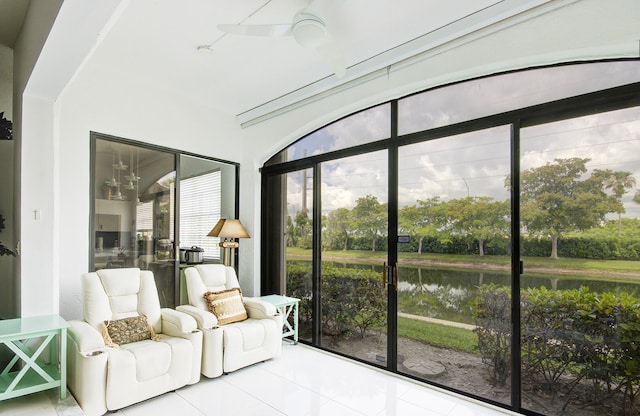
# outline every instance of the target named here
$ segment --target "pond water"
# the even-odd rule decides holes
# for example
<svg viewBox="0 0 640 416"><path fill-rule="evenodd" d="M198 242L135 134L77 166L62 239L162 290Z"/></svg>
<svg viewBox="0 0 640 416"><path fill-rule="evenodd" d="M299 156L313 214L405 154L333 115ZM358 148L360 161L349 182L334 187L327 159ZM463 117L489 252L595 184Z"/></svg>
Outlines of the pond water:
<svg viewBox="0 0 640 416"><path fill-rule="evenodd" d="M510 286L511 274L504 272L449 268L398 267L399 278L398 302L399 312L464 323L473 324L474 301L481 285L492 284ZM521 276L521 289L546 287L555 290L577 289L587 286L591 292L627 293L640 299L640 280L634 281L574 275L546 275L529 273ZM365 268L382 273L382 266L348 263L330 262L334 267Z"/></svg>

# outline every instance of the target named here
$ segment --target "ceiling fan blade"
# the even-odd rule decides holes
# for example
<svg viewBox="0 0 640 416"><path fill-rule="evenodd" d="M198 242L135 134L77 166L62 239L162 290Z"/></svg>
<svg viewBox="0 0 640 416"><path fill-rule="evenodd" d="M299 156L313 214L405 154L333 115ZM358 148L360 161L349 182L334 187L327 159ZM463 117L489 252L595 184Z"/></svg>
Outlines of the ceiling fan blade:
<svg viewBox="0 0 640 416"><path fill-rule="evenodd" d="M218 31L219 30L229 34L249 36L278 37L290 36L292 33L292 24L276 24L254 25L217 24Z"/></svg>

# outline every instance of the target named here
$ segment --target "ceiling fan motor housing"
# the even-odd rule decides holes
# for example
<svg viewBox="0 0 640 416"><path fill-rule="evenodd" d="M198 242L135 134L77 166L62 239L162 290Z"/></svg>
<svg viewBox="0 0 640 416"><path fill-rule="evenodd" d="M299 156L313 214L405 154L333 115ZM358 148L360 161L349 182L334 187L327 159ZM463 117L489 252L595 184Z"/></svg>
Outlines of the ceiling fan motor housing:
<svg viewBox="0 0 640 416"><path fill-rule="evenodd" d="M292 27L292 34L297 43L306 48L315 48L322 45L327 39L327 30L324 21L314 14L310 13L305 10L302 10L295 15Z"/></svg>

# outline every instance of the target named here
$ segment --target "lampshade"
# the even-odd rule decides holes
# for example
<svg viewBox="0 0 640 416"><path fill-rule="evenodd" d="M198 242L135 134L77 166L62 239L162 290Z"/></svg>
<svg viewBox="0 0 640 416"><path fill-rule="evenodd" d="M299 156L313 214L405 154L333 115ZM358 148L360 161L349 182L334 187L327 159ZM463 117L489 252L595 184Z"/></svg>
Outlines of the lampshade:
<svg viewBox="0 0 640 416"><path fill-rule="evenodd" d="M214 227L208 234L207 236L226 238L251 238L247 232L238 219L220 219Z"/></svg>

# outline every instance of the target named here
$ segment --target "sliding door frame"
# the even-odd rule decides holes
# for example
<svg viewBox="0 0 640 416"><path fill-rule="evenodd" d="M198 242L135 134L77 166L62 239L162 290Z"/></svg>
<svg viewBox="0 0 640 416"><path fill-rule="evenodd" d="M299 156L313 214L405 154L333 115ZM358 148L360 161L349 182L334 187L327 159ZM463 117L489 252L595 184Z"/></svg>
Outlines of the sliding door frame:
<svg viewBox="0 0 640 416"><path fill-rule="evenodd" d="M522 413L535 414L522 408L521 398L520 317L520 277L524 267L520 259L520 132L522 128L560 120L621 109L640 105L640 82L554 101L423 131L398 136L398 100L391 101L391 137L362 145L263 167L262 172L262 226L263 236L261 250L262 289L269 288L265 294L275 293L273 282L284 270L271 268L266 260L274 256L274 250L284 250L284 246L276 247L269 242L273 231L268 225L271 220L263 214L269 212L269 199L273 194L268 185L268 178L311 167L314 171L313 204L313 282L314 286L313 335L311 344L320 348L320 328L321 312L319 286L321 274L321 212L320 208L321 184L320 169L321 163L380 150L388 150L388 271L395 274L393 266L397 263L398 189L398 150L400 146L428 141L499 126L511 126L510 151L511 160L510 165L512 182L511 191L511 318L511 404L505 404L409 375L403 375L501 407ZM397 295L394 283L395 277L391 273L387 285L388 303L387 369L397 374ZM353 357L348 357L372 365L376 365Z"/></svg>

